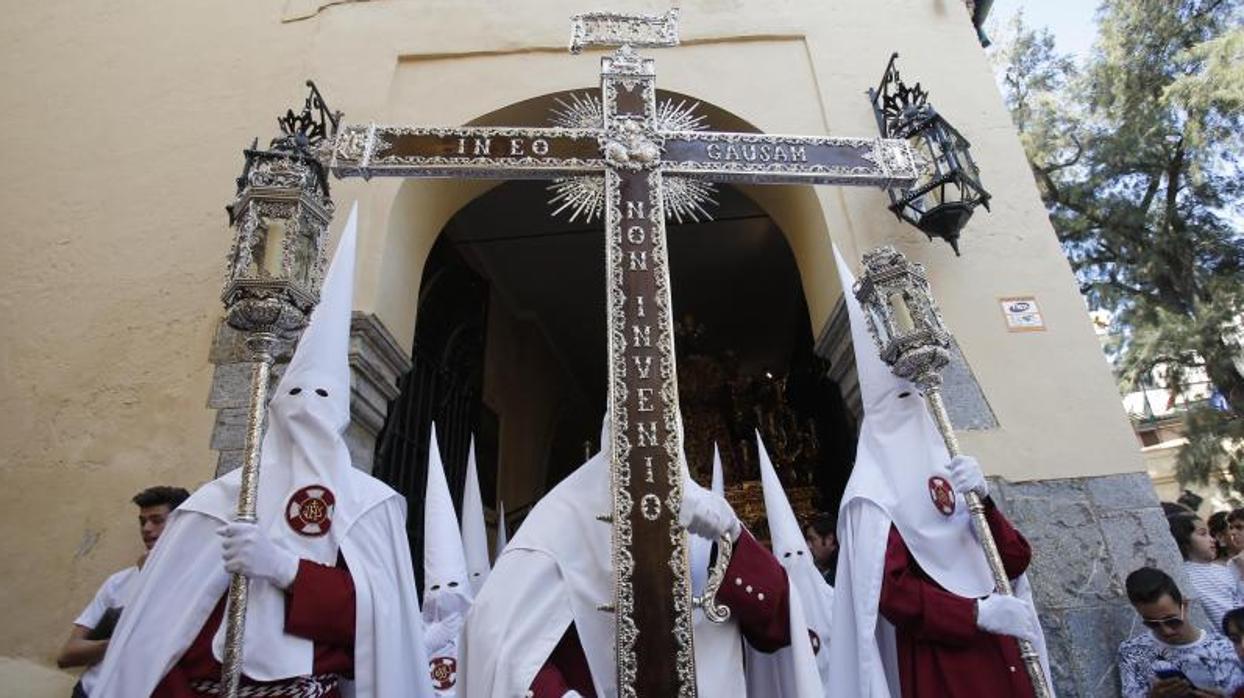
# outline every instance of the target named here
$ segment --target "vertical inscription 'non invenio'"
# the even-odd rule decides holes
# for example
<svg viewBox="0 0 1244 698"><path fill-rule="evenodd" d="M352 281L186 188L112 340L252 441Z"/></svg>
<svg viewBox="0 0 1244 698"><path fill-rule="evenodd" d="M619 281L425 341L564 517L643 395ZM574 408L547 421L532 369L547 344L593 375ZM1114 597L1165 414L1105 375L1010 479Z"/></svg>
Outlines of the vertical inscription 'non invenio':
<svg viewBox="0 0 1244 698"><path fill-rule="evenodd" d="M659 444L656 398L657 391L654 386L653 357L656 351L651 294L654 290L652 264L654 242L650 224L647 199L637 196L648 187L640 186L624 186L620 212L623 235L623 267L628 291L625 312L628 324L626 360L628 373L633 371L631 383L634 387L634 408L633 433L629 436L642 466L642 474L644 483L655 484L656 480L653 458Z"/></svg>

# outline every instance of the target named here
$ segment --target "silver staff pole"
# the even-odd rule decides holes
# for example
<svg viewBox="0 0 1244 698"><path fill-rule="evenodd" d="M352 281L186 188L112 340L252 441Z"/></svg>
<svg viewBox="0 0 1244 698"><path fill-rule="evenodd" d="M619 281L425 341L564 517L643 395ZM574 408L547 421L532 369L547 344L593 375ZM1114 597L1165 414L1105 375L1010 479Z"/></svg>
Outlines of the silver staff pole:
<svg viewBox="0 0 1244 698"><path fill-rule="evenodd" d="M321 164L331 149L341 114L329 110L313 82L306 81L310 90L300 115L290 110L278 122L283 133L262 151L257 142L244 151L245 163L234 202L227 207L234 236L222 298L228 324L243 336L252 364L243 464L235 520L255 523L261 450L272 364L282 345L294 338L305 325L317 301L324 270L328 226L334 209L329 193L326 167ZM248 585L245 575L232 574L227 597L226 630L220 696L236 698L241 678Z"/></svg>

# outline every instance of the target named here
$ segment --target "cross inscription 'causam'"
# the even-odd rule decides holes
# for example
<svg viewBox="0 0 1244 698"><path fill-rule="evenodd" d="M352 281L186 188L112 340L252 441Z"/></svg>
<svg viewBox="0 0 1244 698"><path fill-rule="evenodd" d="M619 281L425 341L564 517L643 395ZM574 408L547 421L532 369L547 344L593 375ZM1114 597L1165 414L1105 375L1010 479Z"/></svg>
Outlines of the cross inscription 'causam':
<svg viewBox="0 0 1244 698"><path fill-rule="evenodd" d="M675 175L713 181L862 185L884 187L909 186L917 176L909 145L897 140L660 130L656 119L654 61L637 55L635 47L677 46L677 10L660 16L590 13L573 17L572 54L588 46L620 47L602 59L602 123L596 128L346 126L334 145L331 168L339 176L375 176L551 179L604 173L607 262L607 295L613 510L605 519L613 524L614 599L601 608L615 613L618 690L620 696L692 698L696 695L686 535L676 522L682 491L679 455L682 451L662 185L662 176Z"/></svg>

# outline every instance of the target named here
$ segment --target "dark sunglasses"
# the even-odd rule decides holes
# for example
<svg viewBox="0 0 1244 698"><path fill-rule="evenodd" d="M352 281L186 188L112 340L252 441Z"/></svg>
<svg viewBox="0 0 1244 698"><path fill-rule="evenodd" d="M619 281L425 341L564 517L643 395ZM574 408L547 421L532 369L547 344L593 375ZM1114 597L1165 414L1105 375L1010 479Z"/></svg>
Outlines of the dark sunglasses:
<svg viewBox="0 0 1244 698"><path fill-rule="evenodd" d="M1150 629L1156 629L1160 627L1164 627L1171 630L1179 629L1186 622L1182 616L1178 616L1167 618L1154 620L1142 618L1142 624Z"/></svg>

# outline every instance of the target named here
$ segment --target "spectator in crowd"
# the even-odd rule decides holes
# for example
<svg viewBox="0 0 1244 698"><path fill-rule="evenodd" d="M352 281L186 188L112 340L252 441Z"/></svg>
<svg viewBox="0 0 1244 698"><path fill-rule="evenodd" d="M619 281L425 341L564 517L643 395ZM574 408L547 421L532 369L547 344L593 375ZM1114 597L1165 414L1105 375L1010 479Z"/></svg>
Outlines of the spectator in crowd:
<svg viewBox="0 0 1244 698"><path fill-rule="evenodd" d="M138 518L140 533L145 549L134 565L115 573L106 579L90 603L75 620L70 635L58 654L57 663L62 668L84 666L88 667L74 688L73 698L88 698L98 673L98 667L104 656L112 630L128 598L141 566L161 535L169 514L189 496L188 491L180 487L156 486L142 490L131 500L139 509Z"/></svg>
<svg viewBox="0 0 1244 698"><path fill-rule="evenodd" d="M836 535L836 518L828 514L818 514L809 520L804 529L804 535L815 565L830 586L835 585L835 580L838 552L838 543Z"/></svg>
<svg viewBox="0 0 1244 698"><path fill-rule="evenodd" d="M1239 564L1223 565L1215 564L1215 544L1204 522L1194 515L1179 515L1168 518L1170 529L1185 562L1185 568L1193 594L1203 607L1215 633L1220 631L1223 617L1227 611L1244 605L1244 594L1241 590Z"/></svg>
<svg viewBox="0 0 1244 698"><path fill-rule="evenodd" d="M1131 573L1125 581L1128 598L1148 631L1121 643L1118 652L1118 665L1124 698L1155 698L1229 696L1244 687L1244 671L1234 649L1225 637L1199 629L1188 620L1189 606L1172 578L1157 568L1143 567Z"/></svg>
<svg viewBox="0 0 1244 698"><path fill-rule="evenodd" d="M1239 508L1230 512L1227 517L1227 536L1229 556L1234 558L1244 552L1244 508Z"/></svg>
<svg viewBox="0 0 1244 698"><path fill-rule="evenodd" d="M1207 520L1207 527L1215 542L1218 561L1225 561L1239 552L1239 550L1232 552L1232 543L1230 535L1228 518L1231 511L1219 511L1212 514Z"/></svg>
<svg viewBox="0 0 1244 698"><path fill-rule="evenodd" d="M1233 609L1225 614L1221 629L1233 646L1238 657L1244 663L1244 607Z"/></svg>

